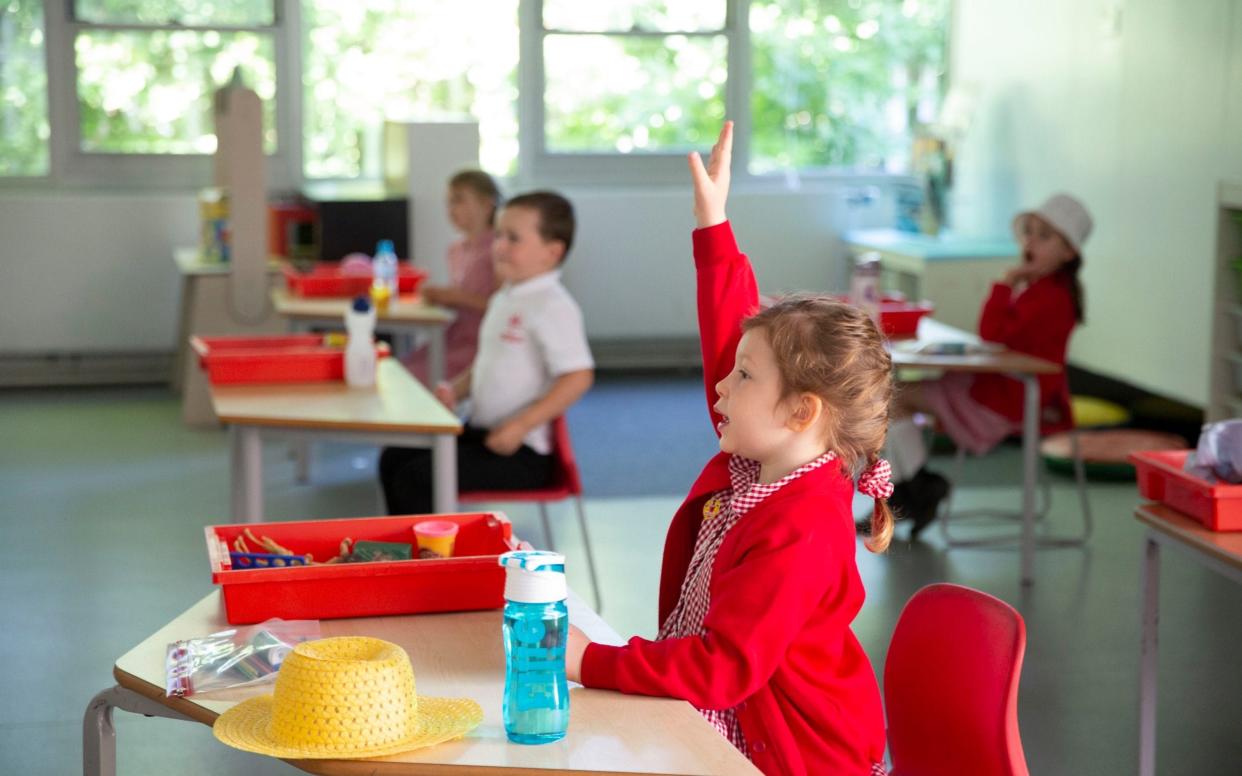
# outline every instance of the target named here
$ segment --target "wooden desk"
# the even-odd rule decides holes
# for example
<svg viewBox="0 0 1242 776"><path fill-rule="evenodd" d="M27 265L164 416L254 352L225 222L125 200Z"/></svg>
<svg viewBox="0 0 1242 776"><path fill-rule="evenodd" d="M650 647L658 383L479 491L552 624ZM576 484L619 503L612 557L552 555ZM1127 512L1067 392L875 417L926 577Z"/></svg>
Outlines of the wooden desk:
<svg viewBox="0 0 1242 776"><path fill-rule="evenodd" d="M445 327L455 319L455 314L449 309L426 304L419 297L403 296L383 311L377 311L376 330L391 332L399 338L400 344L395 349L399 357L410 350L409 339L414 332L423 331L430 335L429 352L430 381L434 385L450 376L445 375ZM314 326L342 329L345 314L351 302L348 298L322 297L304 298L289 294L285 288L275 288L270 294L275 311L286 319L294 330L307 329Z"/></svg>
<svg viewBox="0 0 1242 776"><path fill-rule="evenodd" d="M262 434L315 440L340 440L409 447L431 447L433 459L434 504L435 512L456 511L457 484L456 463L456 437L462 430L460 421L392 357L379 361L376 387L354 389L341 382L211 386L211 401L217 416L232 429L232 513L234 521L258 522L262 520Z"/></svg>
<svg viewBox="0 0 1242 776"><path fill-rule="evenodd" d="M892 360L896 370L933 370L945 372L1002 373L1020 381L1024 388L1022 435L1023 459L1023 493L1021 543L1021 580L1023 584L1032 584L1035 546L1034 526L1036 490L1038 483L1038 455L1040 401L1038 377L1043 374L1057 374L1062 368L1055 363L1024 354L1011 351L957 355L930 355L903 350L903 344L899 342L892 347ZM916 342L956 342L979 343L978 336L925 317L920 323Z"/></svg>
<svg viewBox="0 0 1242 776"><path fill-rule="evenodd" d="M477 773L534 775L550 771L599 774L759 774L758 770L686 702L575 687L570 692L571 716L568 734L560 741L535 747L508 743L501 718L504 671L500 610L475 612L322 621L323 636L364 635L386 639L404 647L410 655L419 692L435 696L465 696L477 700L484 709L484 723L461 740L378 760L291 760L293 766L310 773L336 775ZM209 724L236 701L164 697L164 662L167 643L180 639L201 636L227 628L219 591L212 593L119 659L112 670L118 685L96 695L88 707L84 723L84 772L90 776L115 774L115 736L111 720L112 708ZM569 600L570 620L595 640L615 644L623 643L614 631L572 593Z"/></svg>
<svg viewBox="0 0 1242 776"><path fill-rule="evenodd" d="M1001 275L1006 263L1016 263L1020 248L1008 235L992 238L971 238L945 233L933 237L890 229L849 231L843 239L855 254L873 250L881 255L882 287L890 291L900 291L911 299L929 299L935 303L938 318L954 326L973 328L977 320L980 302L987 297L990 284Z"/></svg>
<svg viewBox="0 0 1242 776"><path fill-rule="evenodd" d="M1155 776L1158 645L1159 587L1160 550L1162 545L1179 548L1208 568L1242 585L1242 532L1210 532L1200 523L1162 504L1145 504L1137 508L1134 516L1147 527L1141 576L1142 604L1139 693L1139 776Z"/></svg>

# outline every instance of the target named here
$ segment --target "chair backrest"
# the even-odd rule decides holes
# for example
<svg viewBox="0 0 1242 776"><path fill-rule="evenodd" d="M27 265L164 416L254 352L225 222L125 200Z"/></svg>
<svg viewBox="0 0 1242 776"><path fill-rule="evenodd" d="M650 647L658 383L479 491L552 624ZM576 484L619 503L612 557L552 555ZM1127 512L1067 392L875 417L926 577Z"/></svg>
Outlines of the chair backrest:
<svg viewBox="0 0 1242 776"><path fill-rule="evenodd" d="M556 459L556 478L557 484L561 485L572 495L582 495L582 488L580 475L572 447L571 439L566 420L563 415L552 421L551 430L553 449L553 453Z"/></svg>
<svg viewBox="0 0 1242 776"><path fill-rule="evenodd" d="M1028 776L1017 719L1018 687L1026 640L1024 621L1019 613L1003 601L967 587L935 583L918 591L906 605L894 630L884 670L884 691L893 776Z"/></svg>

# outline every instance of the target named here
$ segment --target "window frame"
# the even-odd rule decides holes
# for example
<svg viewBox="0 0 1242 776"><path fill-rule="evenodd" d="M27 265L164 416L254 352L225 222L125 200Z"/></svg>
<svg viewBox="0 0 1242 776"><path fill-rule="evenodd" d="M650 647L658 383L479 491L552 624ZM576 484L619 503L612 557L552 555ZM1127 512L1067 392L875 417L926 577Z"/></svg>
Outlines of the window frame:
<svg viewBox="0 0 1242 776"><path fill-rule="evenodd" d="M741 20L747 19L749 0L722 0L726 5L724 26L717 30L673 33L636 31L620 31L603 33L548 30L543 24L543 0L519 0L519 28L518 105L519 177L550 184L597 183L603 178L614 184L657 184L683 181L685 174L685 154L681 152L604 153L596 152L554 152L547 149L546 133L544 39L550 35L581 34L604 34L609 36L659 38L675 33L691 37L724 37L726 44L725 114L735 121L734 170L746 170L748 163L749 115L738 108L748 103L749 30Z"/></svg>
<svg viewBox="0 0 1242 776"><path fill-rule="evenodd" d="M73 0L43 0L48 122L48 172L41 176L0 176L0 189L67 187L125 189L196 189L212 181L212 156L191 154L131 154L82 151L74 39L83 29L152 29L249 30L272 35L276 84L275 114L278 143L275 153L267 156L267 177L270 188L299 189L305 182L303 153L302 0L273 0L274 17L272 26L95 24L73 20ZM546 149L543 38L565 32L543 28L543 0L518 0L519 61L517 68L518 158L514 178L517 185L559 185L563 184L655 186L684 182L685 158L682 152L604 153L551 152ZM734 121L733 180L740 185L785 190L806 183L888 179L909 174L862 168L820 167L752 174L750 167L752 60L749 18L751 0L721 0L727 4L723 29L681 34L725 37L727 77L724 93L726 115ZM945 74L941 85L946 94L951 80L951 35L959 4L950 0L945 26ZM663 36L671 33L617 32L608 35Z"/></svg>
<svg viewBox="0 0 1242 776"><path fill-rule="evenodd" d="M74 18L74 0L42 0L44 9L49 117L49 173L43 178L4 178L8 181L34 182L44 180L56 185L120 188L199 188L213 182L212 155L203 154L161 153L114 153L82 150L75 40L80 33L93 30L142 31L180 30L235 32L252 32L271 36L276 84L275 113L277 144L275 152L266 156L268 186L286 187L300 185L301 133L301 78L290 77L301 69L299 0L274 0L272 25L199 25L85 22Z"/></svg>

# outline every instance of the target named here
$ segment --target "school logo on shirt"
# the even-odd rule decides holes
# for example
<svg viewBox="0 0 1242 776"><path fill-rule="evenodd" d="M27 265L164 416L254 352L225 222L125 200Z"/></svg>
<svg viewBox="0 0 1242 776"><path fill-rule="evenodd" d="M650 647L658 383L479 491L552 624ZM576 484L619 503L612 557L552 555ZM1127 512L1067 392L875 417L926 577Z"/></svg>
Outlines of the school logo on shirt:
<svg viewBox="0 0 1242 776"><path fill-rule="evenodd" d="M526 340L526 335L524 330L522 318L519 313L514 313L509 318L506 325L500 336L503 341L514 344L523 344Z"/></svg>

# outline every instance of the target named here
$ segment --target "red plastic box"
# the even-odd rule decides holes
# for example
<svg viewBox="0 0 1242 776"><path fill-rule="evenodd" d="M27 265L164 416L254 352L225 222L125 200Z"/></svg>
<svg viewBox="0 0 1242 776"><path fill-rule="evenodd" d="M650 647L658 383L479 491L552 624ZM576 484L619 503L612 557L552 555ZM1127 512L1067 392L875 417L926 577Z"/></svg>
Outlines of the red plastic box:
<svg viewBox="0 0 1242 776"><path fill-rule="evenodd" d="M254 383L339 381L344 379L344 351L342 347L326 345L326 334L237 337L190 337L190 344L199 357L200 367L206 371L210 382L217 385ZM386 357L390 352L386 343L377 343L377 358Z"/></svg>
<svg viewBox="0 0 1242 776"><path fill-rule="evenodd" d="M304 297L351 297L367 293L372 283L372 274L346 274L341 272L339 264L334 262L319 262L309 272L300 272L290 267L283 268L287 288L291 293ZM398 294L414 294L428 274L406 262L398 262Z"/></svg>
<svg viewBox="0 0 1242 776"><path fill-rule="evenodd" d="M1204 524L1211 531L1242 531L1242 485L1215 484L1186 472L1183 467L1190 450L1175 451L1149 451L1132 453L1128 458L1135 465L1140 495L1144 498L1162 503Z"/></svg>
<svg viewBox="0 0 1242 776"><path fill-rule="evenodd" d="M488 609L502 607L505 573L496 560L501 553L519 548L508 519L500 513L465 513L433 516L425 515L206 526L205 532L213 582L221 586L229 624L249 624L275 617L286 619L326 619ZM297 554L311 553L317 560L336 556L342 539L416 543L412 525L430 519L458 522L459 528L452 558L241 569L232 569L228 553L233 541L248 527L256 537L266 536Z"/></svg>

